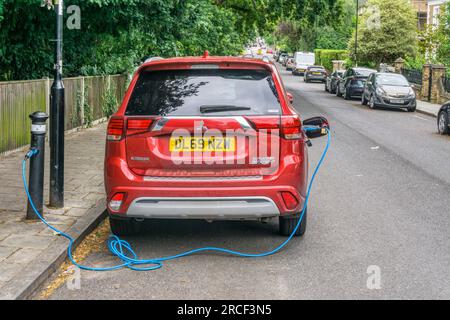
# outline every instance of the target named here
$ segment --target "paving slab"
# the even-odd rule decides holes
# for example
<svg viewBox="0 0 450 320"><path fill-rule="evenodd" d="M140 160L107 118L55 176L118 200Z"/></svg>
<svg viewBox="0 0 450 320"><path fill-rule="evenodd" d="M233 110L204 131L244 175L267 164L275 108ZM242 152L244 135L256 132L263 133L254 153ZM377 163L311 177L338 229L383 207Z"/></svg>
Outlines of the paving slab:
<svg viewBox="0 0 450 320"><path fill-rule="evenodd" d="M21 162L24 156L25 151L19 151L0 157L0 299L24 299L31 295L47 277L52 274L66 258L68 240L56 234L41 222L29 222L25 220L27 201L21 177ZM43 213L48 222L73 236L76 244L105 218L105 197L103 185L103 165L106 124L104 123L92 128L66 134L65 177L65 207L61 209L51 209L44 205ZM44 181L44 201L46 205L49 197L49 149L47 145L47 151Z"/></svg>

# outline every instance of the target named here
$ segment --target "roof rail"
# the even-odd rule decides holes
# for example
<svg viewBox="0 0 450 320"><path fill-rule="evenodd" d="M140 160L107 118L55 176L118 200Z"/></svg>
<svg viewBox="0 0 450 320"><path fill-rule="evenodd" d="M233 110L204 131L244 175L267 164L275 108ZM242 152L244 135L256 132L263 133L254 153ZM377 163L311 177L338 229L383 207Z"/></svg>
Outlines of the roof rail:
<svg viewBox="0 0 450 320"><path fill-rule="evenodd" d="M146 59L144 62L144 63L151 62L155 61L164 60L164 58L157 56L153 57L151 57Z"/></svg>

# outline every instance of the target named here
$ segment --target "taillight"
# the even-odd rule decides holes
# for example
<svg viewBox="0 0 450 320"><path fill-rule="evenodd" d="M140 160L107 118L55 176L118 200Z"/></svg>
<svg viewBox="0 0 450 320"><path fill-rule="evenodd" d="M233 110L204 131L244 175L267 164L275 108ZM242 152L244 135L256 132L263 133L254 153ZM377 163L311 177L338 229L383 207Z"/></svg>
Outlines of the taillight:
<svg viewBox="0 0 450 320"><path fill-rule="evenodd" d="M280 130L280 135L284 138L288 140L295 140L303 138L302 132L300 116L296 115L290 116L281 116L281 123L279 117L248 117L248 119L252 124L256 131L263 130L274 133L270 130Z"/></svg>
<svg viewBox="0 0 450 320"><path fill-rule="evenodd" d="M125 193L116 193L111 199L109 203L109 206L111 210L115 211L119 211L120 208L123 202L125 197Z"/></svg>
<svg viewBox="0 0 450 320"><path fill-rule="evenodd" d="M276 117L270 117L258 116L256 117L248 117L248 119L251 123L252 124L254 129L258 131L259 130L264 130L279 129L279 127L280 121L278 116Z"/></svg>
<svg viewBox="0 0 450 320"><path fill-rule="evenodd" d="M294 195L292 193L288 192L281 192L281 195L285 204L287 209L289 210L293 210L298 206L298 202Z"/></svg>
<svg viewBox="0 0 450 320"><path fill-rule="evenodd" d="M292 116L282 116L281 123L281 134L285 139L290 140L297 140L302 138L301 121L299 116L298 115L294 115Z"/></svg>
<svg viewBox="0 0 450 320"><path fill-rule="evenodd" d="M127 135L140 133L148 131L149 128L152 123L152 119L128 119L127 122Z"/></svg>
<svg viewBox="0 0 450 320"><path fill-rule="evenodd" d="M107 133L107 140L110 141L118 141L122 139L123 135L124 126L124 122L123 118L111 118L108 124Z"/></svg>

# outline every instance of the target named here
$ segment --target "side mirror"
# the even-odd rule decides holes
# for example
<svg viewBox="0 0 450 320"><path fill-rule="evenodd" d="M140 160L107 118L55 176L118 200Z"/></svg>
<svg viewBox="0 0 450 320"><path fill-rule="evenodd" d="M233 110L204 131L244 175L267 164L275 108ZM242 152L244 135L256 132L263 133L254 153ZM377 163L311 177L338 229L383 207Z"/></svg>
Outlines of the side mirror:
<svg viewBox="0 0 450 320"><path fill-rule="evenodd" d="M294 98L292 94L288 92L287 91L287 95L286 93L288 99L291 104L294 102Z"/></svg>
<svg viewBox="0 0 450 320"><path fill-rule="evenodd" d="M307 119L303 121L303 126L307 137L311 139L316 138L327 135L330 128L328 120L326 118L319 116L320 117L315 117Z"/></svg>

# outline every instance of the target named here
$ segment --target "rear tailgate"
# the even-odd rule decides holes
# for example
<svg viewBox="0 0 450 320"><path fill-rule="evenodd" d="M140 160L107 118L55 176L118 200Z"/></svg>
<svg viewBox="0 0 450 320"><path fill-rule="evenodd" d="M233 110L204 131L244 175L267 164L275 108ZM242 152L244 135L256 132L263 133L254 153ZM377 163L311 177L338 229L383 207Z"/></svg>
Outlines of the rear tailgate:
<svg viewBox="0 0 450 320"><path fill-rule="evenodd" d="M144 72L137 82L126 111L126 149L128 166L136 174L148 177L255 177L275 173L278 168L280 153L278 133L282 114L277 91L274 85L271 73L266 70L253 70L248 68L239 70L206 69L184 70L164 70Z"/></svg>

